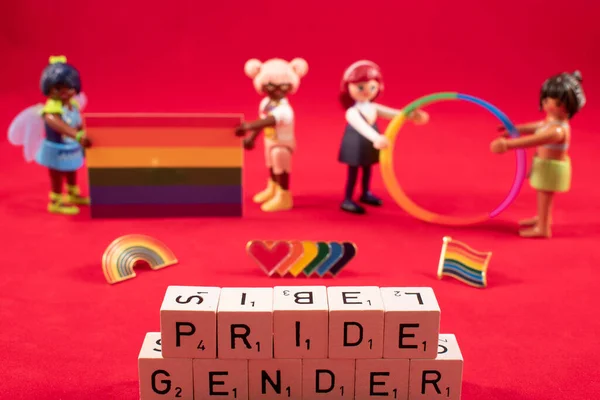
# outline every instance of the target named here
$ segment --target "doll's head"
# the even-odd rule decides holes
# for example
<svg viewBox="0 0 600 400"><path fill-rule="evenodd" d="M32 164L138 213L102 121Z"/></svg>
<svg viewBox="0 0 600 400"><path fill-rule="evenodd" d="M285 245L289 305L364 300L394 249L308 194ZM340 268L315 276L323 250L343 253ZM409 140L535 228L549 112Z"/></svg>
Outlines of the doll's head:
<svg viewBox="0 0 600 400"><path fill-rule="evenodd" d="M289 94L295 93L299 87L301 78L305 76L308 71L308 64L303 58L296 58L289 62L277 58L265 61L264 63L256 59L248 60L245 65L245 74L252 79L255 88L259 94L265 94L275 100L279 100L285 97Z"/></svg>
<svg viewBox="0 0 600 400"><path fill-rule="evenodd" d="M571 119L586 103L586 98L582 86L582 75L578 70L573 73L564 73L551 77L545 81L541 89L540 96L540 109L548 114L558 117Z"/></svg>
<svg viewBox="0 0 600 400"><path fill-rule="evenodd" d="M49 64L44 70L41 77L40 84L41 90L44 96L52 98L67 103L70 99L81 91L81 84L79 72L74 67L67 63L66 57L62 56L52 56L49 60Z"/></svg>
<svg viewBox="0 0 600 400"><path fill-rule="evenodd" d="M384 88L382 75L378 65L368 60L362 60L354 63L348 67L344 73L341 86L340 102L345 109L349 108L357 102L371 101L378 97Z"/></svg>

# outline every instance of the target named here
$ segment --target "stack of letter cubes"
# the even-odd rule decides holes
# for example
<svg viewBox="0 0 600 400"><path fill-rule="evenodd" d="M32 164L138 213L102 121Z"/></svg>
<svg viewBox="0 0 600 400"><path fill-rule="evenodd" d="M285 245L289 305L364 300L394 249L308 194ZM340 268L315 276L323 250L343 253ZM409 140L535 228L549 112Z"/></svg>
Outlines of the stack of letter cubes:
<svg viewBox="0 0 600 400"><path fill-rule="evenodd" d="M458 400L461 395L463 360L456 338L451 334L439 334L440 309L432 288L294 286L269 288L232 288L171 286L167 290L161 309L161 332L146 334L138 360L141 399L251 399L393 399L406 400L443 399Z"/></svg>

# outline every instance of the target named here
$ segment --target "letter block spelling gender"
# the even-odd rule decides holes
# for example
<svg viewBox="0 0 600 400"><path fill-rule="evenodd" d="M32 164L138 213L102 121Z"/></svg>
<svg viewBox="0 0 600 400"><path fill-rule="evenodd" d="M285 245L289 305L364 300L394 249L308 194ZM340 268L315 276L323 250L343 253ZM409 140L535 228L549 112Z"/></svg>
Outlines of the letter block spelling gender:
<svg viewBox="0 0 600 400"><path fill-rule="evenodd" d="M248 375L249 385L249 400L286 399L299 400L303 400L302 389L302 359L282 359L260 360L255 359L249 361L249 371Z"/></svg>
<svg viewBox="0 0 600 400"><path fill-rule="evenodd" d="M303 399L355 399L355 360L341 359L303 359Z"/></svg>
<svg viewBox="0 0 600 400"><path fill-rule="evenodd" d="M225 359L268 359L273 358L273 288L222 288L217 312L218 316L218 357Z"/></svg>
<svg viewBox="0 0 600 400"><path fill-rule="evenodd" d="M275 287L273 305L274 357L279 359L306 358L328 358L328 334L329 312L327 297L327 288L323 286L296 287Z"/></svg>
<svg viewBox="0 0 600 400"><path fill-rule="evenodd" d="M174 358L170 359L161 357L161 333L147 333L144 340L138 359L138 367L140 387L140 398L143 400L172 399L190 400L194 400L193 386L192 363L192 359L186 359Z"/></svg>
<svg viewBox="0 0 600 400"><path fill-rule="evenodd" d="M379 287L328 287L327 291L330 311L329 316L329 358L340 359L381 358L383 353L384 309Z"/></svg>
<svg viewBox="0 0 600 400"><path fill-rule="evenodd" d="M441 334L439 338L437 358L433 360L417 359L410 361L410 387L409 392L410 400L428 400L433 399L456 400L460 400L462 387L463 358L455 336L452 334Z"/></svg>
<svg viewBox="0 0 600 400"><path fill-rule="evenodd" d="M384 350L383 357L397 359L434 359L437 354L437 343L440 326L440 309L432 288L397 288L389 287L380 289L385 310Z"/></svg>
<svg viewBox="0 0 600 400"><path fill-rule="evenodd" d="M356 363L355 394L355 399L372 399L385 398L401 400L408 400L409 388L409 366L410 360L406 359L358 359Z"/></svg>
<svg viewBox="0 0 600 400"><path fill-rule="evenodd" d="M195 399L217 398L225 399L248 400L248 360L196 359L193 361L194 393Z"/></svg>
<svg viewBox="0 0 600 400"><path fill-rule="evenodd" d="M209 358L217 358L217 339L216 314L221 289L216 287L194 287L170 286L167 290L161 308L161 332L163 348L163 356L167 358L188 358L192 359Z"/></svg>

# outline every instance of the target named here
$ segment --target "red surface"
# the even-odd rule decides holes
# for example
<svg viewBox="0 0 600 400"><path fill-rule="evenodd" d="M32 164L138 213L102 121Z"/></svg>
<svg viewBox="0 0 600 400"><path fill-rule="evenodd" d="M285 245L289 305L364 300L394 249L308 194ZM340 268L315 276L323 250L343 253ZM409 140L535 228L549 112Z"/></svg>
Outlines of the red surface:
<svg viewBox="0 0 600 400"><path fill-rule="evenodd" d="M40 71L51 53L64 53L81 69L91 112L241 112L253 119L260 99L243 73L243 63L250 57L306 57L311 68L293 101L297 116L298 149L291 181L297 205L293 212L266 215L248 201L245 219L90 221L86 214L73 218L48 215L44 210L48 186L45 170L22 161L20 150L0 142L0 220L4 228L3 261L0 278L0 397L14 399L135 399L137 394L136 358L145 332L158 330L161 299L167 285L271 286L276 284L409 285L433 286L442 308L442 331L457 334L465 359L463 400L506 400L593 399L600 393L597 300L600 189L597 183L598 46L600 2L589 0L531 2L511 1L345 2L342 8L325 1L283 2L212 2L185 0L175 2L123 1L80 2L53 8L49 2L25 0L4 3L0 14L1 88L0 126L5 129L16 112L41 99L37 88ZM478 96L495 104L516 121L535 119L539 86L549 74L577 68L582 71L590 104L573 121L573 189L557 199L553 241L533 241L517 238L514 221L534 213L535 193L525 186L515 204L490 225L457 230L426 225L411 218L390 202L362 217L339 213L345 170L335 161L344 121L336 99L343 68L359 58L372 58L382 66L387 90L381 102L399 107L422 95L437 91L453 90ZM458 103L431 106L432 123L426 128L405 127L396 157L400 179L407 192L424 206L461 215L490 211L505 195L514 173L514 156L488 154L496 121L474 106ZM267 279L244 252L246 240L278 238L355 241L360 249L356 259L335 281ZM117 236L130 233L153 235L169 244L182 263L158 272L140 271L136 279L113 286L106 284L99 265L104 248ZM451 235L479 250L492 250L488 289L476 290L449 279L437 281L435 275L442 236ZM247 199L264 184L261 147L246 156L245 182ZM373 191L385 194L377 170Z"/></svg>

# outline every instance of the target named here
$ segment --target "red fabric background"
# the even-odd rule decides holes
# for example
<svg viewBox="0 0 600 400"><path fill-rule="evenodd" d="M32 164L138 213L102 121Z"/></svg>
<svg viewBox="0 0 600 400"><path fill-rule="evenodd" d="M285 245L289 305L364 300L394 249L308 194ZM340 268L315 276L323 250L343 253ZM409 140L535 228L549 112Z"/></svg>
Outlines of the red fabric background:
<svg viewBox="0 0 600 400"><path fill-rule="evenodd" d="M599 355L597 305L597 243L600 233L596 119L600 89L599 72L600 4L594 0L551 1L501 1L345 2L343 7L324 1L287 2L266 0L260 2L142 1L62 2L60 6L36 0L5 1L0 8L0 78L0 128L5 129L18 111L42 99L38 90L39 75L50 54L65 54L81 71L90 111L242 112L253 119L260 99L243 73L243 64L249 57L305 57L311 68L292 102L297 112L298 150L291 182L298 206L291 212L266 216L248 200L244 220L207 219L136 221L91 221L86 213L74 218L51 216L44 211L49 181L43 168L23 162L20 150L0 141L0 219L3 229L3 262L0 268L0 399L134 399L137 395L136 357L146 331L158 331L160 303L167 285L267 286L289 284L432 286L442 307L442 332L456 333L465 358L464 400L506 400L593 399L600 393L597 371ZM336 98L343 68L361 57L380 63L387 83L382 103L399 107L426 93L449 90L471 94L493 102L517 122L538 118L537 105L540 83L549 75L566 70L581 69L590 103L572 122L573 191L557 198L553 241L528 241L516 236L515 220L533 214L536 195L526 184L515 204L494 222L466 229L441 228L417 222L391 202L376 170L373 191L384 196L385 206L360 217L338 212L346 171L335 161L344 123ZM400 182L414 199L435 211L466 215L491 210L506 194L514 173L514 155L489 155L496 121L483 111L466 103L431 106L432 122L426 127L405 126L399 138L396 160ZM276 238L356 241L360 251L355 261L336 280L267 279L244 254L247 239ZM146 233L167 242L182 262L177 266L151 273L140 269L136 279L113 286L106 284L99 267L103 250L115 237L130 233ZM487 290L476 290L449 279L438 281L435 275L443 235L451 235L481 250L493 250ZM260 146L246 157L245 181L246 199L262 187L265 177Z"/></svg>

